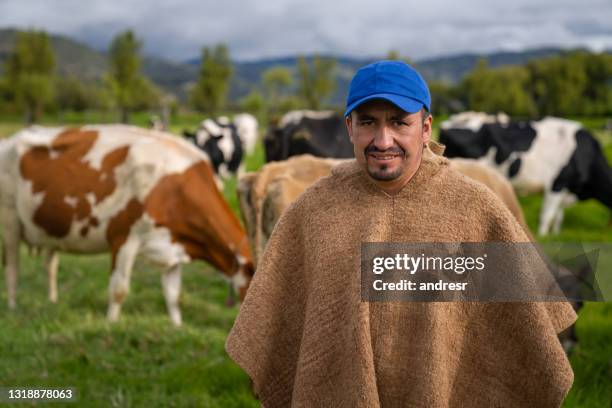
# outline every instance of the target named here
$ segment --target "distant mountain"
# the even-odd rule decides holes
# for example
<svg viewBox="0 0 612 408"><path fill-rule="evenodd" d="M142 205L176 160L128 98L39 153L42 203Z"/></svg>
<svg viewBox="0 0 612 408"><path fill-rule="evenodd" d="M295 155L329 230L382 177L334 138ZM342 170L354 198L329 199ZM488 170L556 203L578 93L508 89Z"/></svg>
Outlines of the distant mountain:
<svg viewBox="0 0 612 408"><path fill-rule="evenodd" d="M485 59L490 67L497 67L505 65L523 65L531 60L549 57L558 55L565 51L559 48L543 48L517 52L497 52L484 55L474 54L460 54L452 56L447 56L417 61L415 65L425 78L429 80L443 81L451 83L455 83L459 81L468 73L473 69L481 58Z"/></svg>
<svg viewBox="0 0 612 408"><path fill-rule="evenodd" d="M458 82L469 72L473 69L481 58L486 59L490 67L498 67L504 65L522 65L533 59L544 58L562 53L564 50L556 48L544 48L520 52L498 52L485 55L471 54L461 54L422 60L414 63L416 69L429 81L443 81L453 84ZM230 92L230 98L235 99L245 95L258 83L262 73L274 66L284 66L295 72L298 57L285 57L284 58L268 59L252 62L236 63L233 83ZM355 71L360 67L374 61L374 58L367 58L335 57L337 62L337 83L336 90L329 102L333 105L343 104L350 81ZM199 60L189 60L189 64L195 65L199 64Z"/></svg>
<svg viewBox="0 0 612 408"><path fill-rule="evenodd" d="M74 76L84 81L101 81L108 69L107 58L106 54L92 49L86 45L66 37L57 35L50 35L51 43L56 56L56 65L58 74L65 76ZM163 89L180 97L185 97L185 86L196 78L197 68L189 64L170 62L160 58L144 56L142 66L142 73ZM12 29L1 29L0 34L0 73L4 68L4 63L14 46L17 31Z"/></svg>
<svg viewBox="0 0 612 408"><path fill-rule="evenodd" d="M232 83L230 89L230 99L236 100L245 95L258 86L261 79L262 75L266 70L276 66L282 66L288 68L297 78L297 67L299 57L294 56L268 59L251 62L240 62L234 64L234 73ZM373 59L362 59L346 57L328 56L321 56L325 58L336 58L336 74L337 78L336 87L336 91L329 102L333 104L343 103L350 80L356 70L360 67L373 61ZM199 64L198 60L192 60L191 64ZM307 61L311 61L313 57L306 57Z"/></svg>
<svg viewBox="0 0 612 408"><path fill-rule="evenodd" d="M166 91L173 94L181 100L186 100L187 96L187 89L189 85L195 82L199 67L188 64L171 62L157 57L145 56L143 60L142 68L143 74L160 87Z"/></svg>
<svg viewBox="0 0 612 408"><path fill-rule="evenodd" d="M106 70L107 63L104 55L83 44L63 36L50 35L51 42L56 56L56 65L59 74L63 76L73 75L82 80L88 81L100 79ZM4 63L14 46L17 31L12 29L4 29L0 31L0 57L1 69L4 70Z"/></svg>
<svg viewBox="0 0 612 408"><path fill-rule="evenodd" d="M544 48L520 52L497 52L484 55L470 54L462 54L415 61L415 66L427 80L439 80L455 83L461 80L477 63L480 58L486 59L491 67L526 64L529 60L557 55L565 51L558 48ZM100 81L107 70L107 58L105 54L64 36L50 35L52 45L56 54L57 69L59 74L64 76L73 75L84 81ZM183 62L172 62L152 56L143 57L143 74L167 92L174 94L181 100L186 100L186 89L196 81L200 59L193 59ZM274 66L285 66L295 73L298 59L297 55L246 62L235 62L229 94L230 100L236 101L258 87L263 72ZM335 106L343 103L351 77L359 67L373 61L373 58L362 58L331 56L337 60L337 88L329 102ZM13 48L16 34L16 29L0 29L0 73L3 69L4 62Z"/></svg>

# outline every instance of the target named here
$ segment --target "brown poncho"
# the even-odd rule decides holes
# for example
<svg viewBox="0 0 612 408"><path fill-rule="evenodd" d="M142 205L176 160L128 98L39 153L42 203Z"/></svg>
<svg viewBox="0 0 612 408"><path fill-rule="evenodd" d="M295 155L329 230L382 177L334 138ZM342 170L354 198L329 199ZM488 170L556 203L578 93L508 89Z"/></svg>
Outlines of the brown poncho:
<svg viewBox="0 0 612 408"><path fill-rule="evenodd" d="M576 315L567 303L472 303L362 302L360 296L360 246L362 242L474 242L493 241L526 242L528 238L510 213L490 191L449 168L446 159L435 155L426 147L421 166L411 181L395 197L384 193L354 161L333 168L332 174L313 185L287 210L276 226L226 345L229 354L253 380L256 392L265 407L556 407L561 404L573 381L573 372L556 335L575 321Z"/></svg>

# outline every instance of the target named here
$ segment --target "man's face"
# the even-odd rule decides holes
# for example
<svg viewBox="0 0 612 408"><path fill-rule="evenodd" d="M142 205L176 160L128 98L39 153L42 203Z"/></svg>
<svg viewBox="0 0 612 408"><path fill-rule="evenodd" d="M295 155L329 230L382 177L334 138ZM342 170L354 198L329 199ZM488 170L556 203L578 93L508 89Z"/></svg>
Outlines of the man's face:
<svg viewBox="0 0 612 408"><path fill-rule="evenodd" d="M423 145L429 141L431 134L431 115L423 122L423 114L419 112L411 114L403 111L394 105L384 100L372 100L361 105L346 118L349 135L354 147L355 157L373 179L382 187L387 190L397 190L410 180L420 165L422 154Z"/></svg>

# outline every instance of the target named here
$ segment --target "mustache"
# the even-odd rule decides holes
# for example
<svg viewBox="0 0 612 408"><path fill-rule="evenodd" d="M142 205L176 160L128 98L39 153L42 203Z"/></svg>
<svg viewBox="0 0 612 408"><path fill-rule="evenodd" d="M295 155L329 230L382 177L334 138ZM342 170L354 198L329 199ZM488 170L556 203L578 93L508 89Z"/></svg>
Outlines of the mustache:
<svg viewBox="0 0 612 408"><path fill-rule="evenodd" d="M392 147L388 149L382 150L373 145L369 145L364 151L365 155L372 153L394 154L404 155L405 151L401 148L397 146Z"/></svg>

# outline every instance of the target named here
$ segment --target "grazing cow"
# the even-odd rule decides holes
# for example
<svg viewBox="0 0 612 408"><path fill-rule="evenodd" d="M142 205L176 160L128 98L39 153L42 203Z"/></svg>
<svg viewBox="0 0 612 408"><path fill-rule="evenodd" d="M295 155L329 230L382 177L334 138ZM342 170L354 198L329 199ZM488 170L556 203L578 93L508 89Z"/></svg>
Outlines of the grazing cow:
<svg viewBox="0 0 612 408"><path fill-rule="evenodd" d="M271 126L264 140L267 162L285 160L292 156L303 154L310 154L318 157L347 158L353 157L353 147L350 141L343 116L333 111L315 111L301 110L287 112L276 126Z"/></svg>
<svg viewBox="0 0 612 408"><path fill-rule="evenodd" d="M266 164L257 172L247 173L239 178L237 193L243 219L249 238L254 263L259 259L275 224L283 211L296 199L299 194L318 179L330 174L331 168L344 160L315 158L311 155L302 155L292 157L285 161L273 162Z"/></svg>
<svg viewBox="0 0 612 408"><path fill-rule="evenodd" d="M223 179L227 179L238 172L242 174L243 144L238 133L237 127L226 117L221 116L215 120L211 119L205 119L195 132L183 131L183 135L207 154L214 169L215 173Z"/></svg>
<svg viewBox="0 0 612 408"><path fill-rule="evenodd" d="M253 115L246 113L243 113L233 116L233 122L237 129L238 134L244 147L245 155L251 155L253 154L258 137L258 124L257 120Z"/></svg>
<svg viewBox="0 0 612 408"><path fill-rule="evenodd" d="M108 317L112 322L119 318L121 304L128 292L131 272L136 256L140 255L165 269L162 278L163 290L169 314L174 325L182 324L178 305L181 265L196 259L205 260L220 270L231 280L236 291L243 297L254 273L245 232L214 184L212 170L206 155L182 139L161 132L122 125L100 125L77 128L27 128L0 144L0 204L9 308L16 306L16 282L19 264L19 243L23 241L31 246L47 248L50 254L59 251L82 253L96 253L110 251L112 256L112 273L110 281ZM51 269L56 268L57 258L54 254L49 259Z"/></svg>
<svg viewBox="0 0 612 408"><path fill-rule="evenodd" d="M548 117L538 121L501 123L484 123L475 131L451 120L441 126L440 141L446 145L446 156L451 157L463 157L476 159L496 169L509 179L516 190L523 193L543 191L544 195L538 232L542 236L550 232L559 233L563 218L563 209L577 200L595 199L612 209L612 171L597 140L577 122L556 118Z"/></svg>
<svg viewBox="0 0 612 408"><path fill-rule="evenodd" d="M238 189L239 204L251 246L255 266L261 257L274 226L286 208L309 186L322 177L329 175L333 166L346 160L339 159L328 159L316 158L310 155L302 155L292 157L285 161L268 163L255 173L248 173L239 178ZM466 176L484 184L492 190L507 206L529 235L530 234L518 201L509 182L493 170L473 160L451 160L451 166ZM432 143L433 148L441 152L441 148Z"/></svg>

